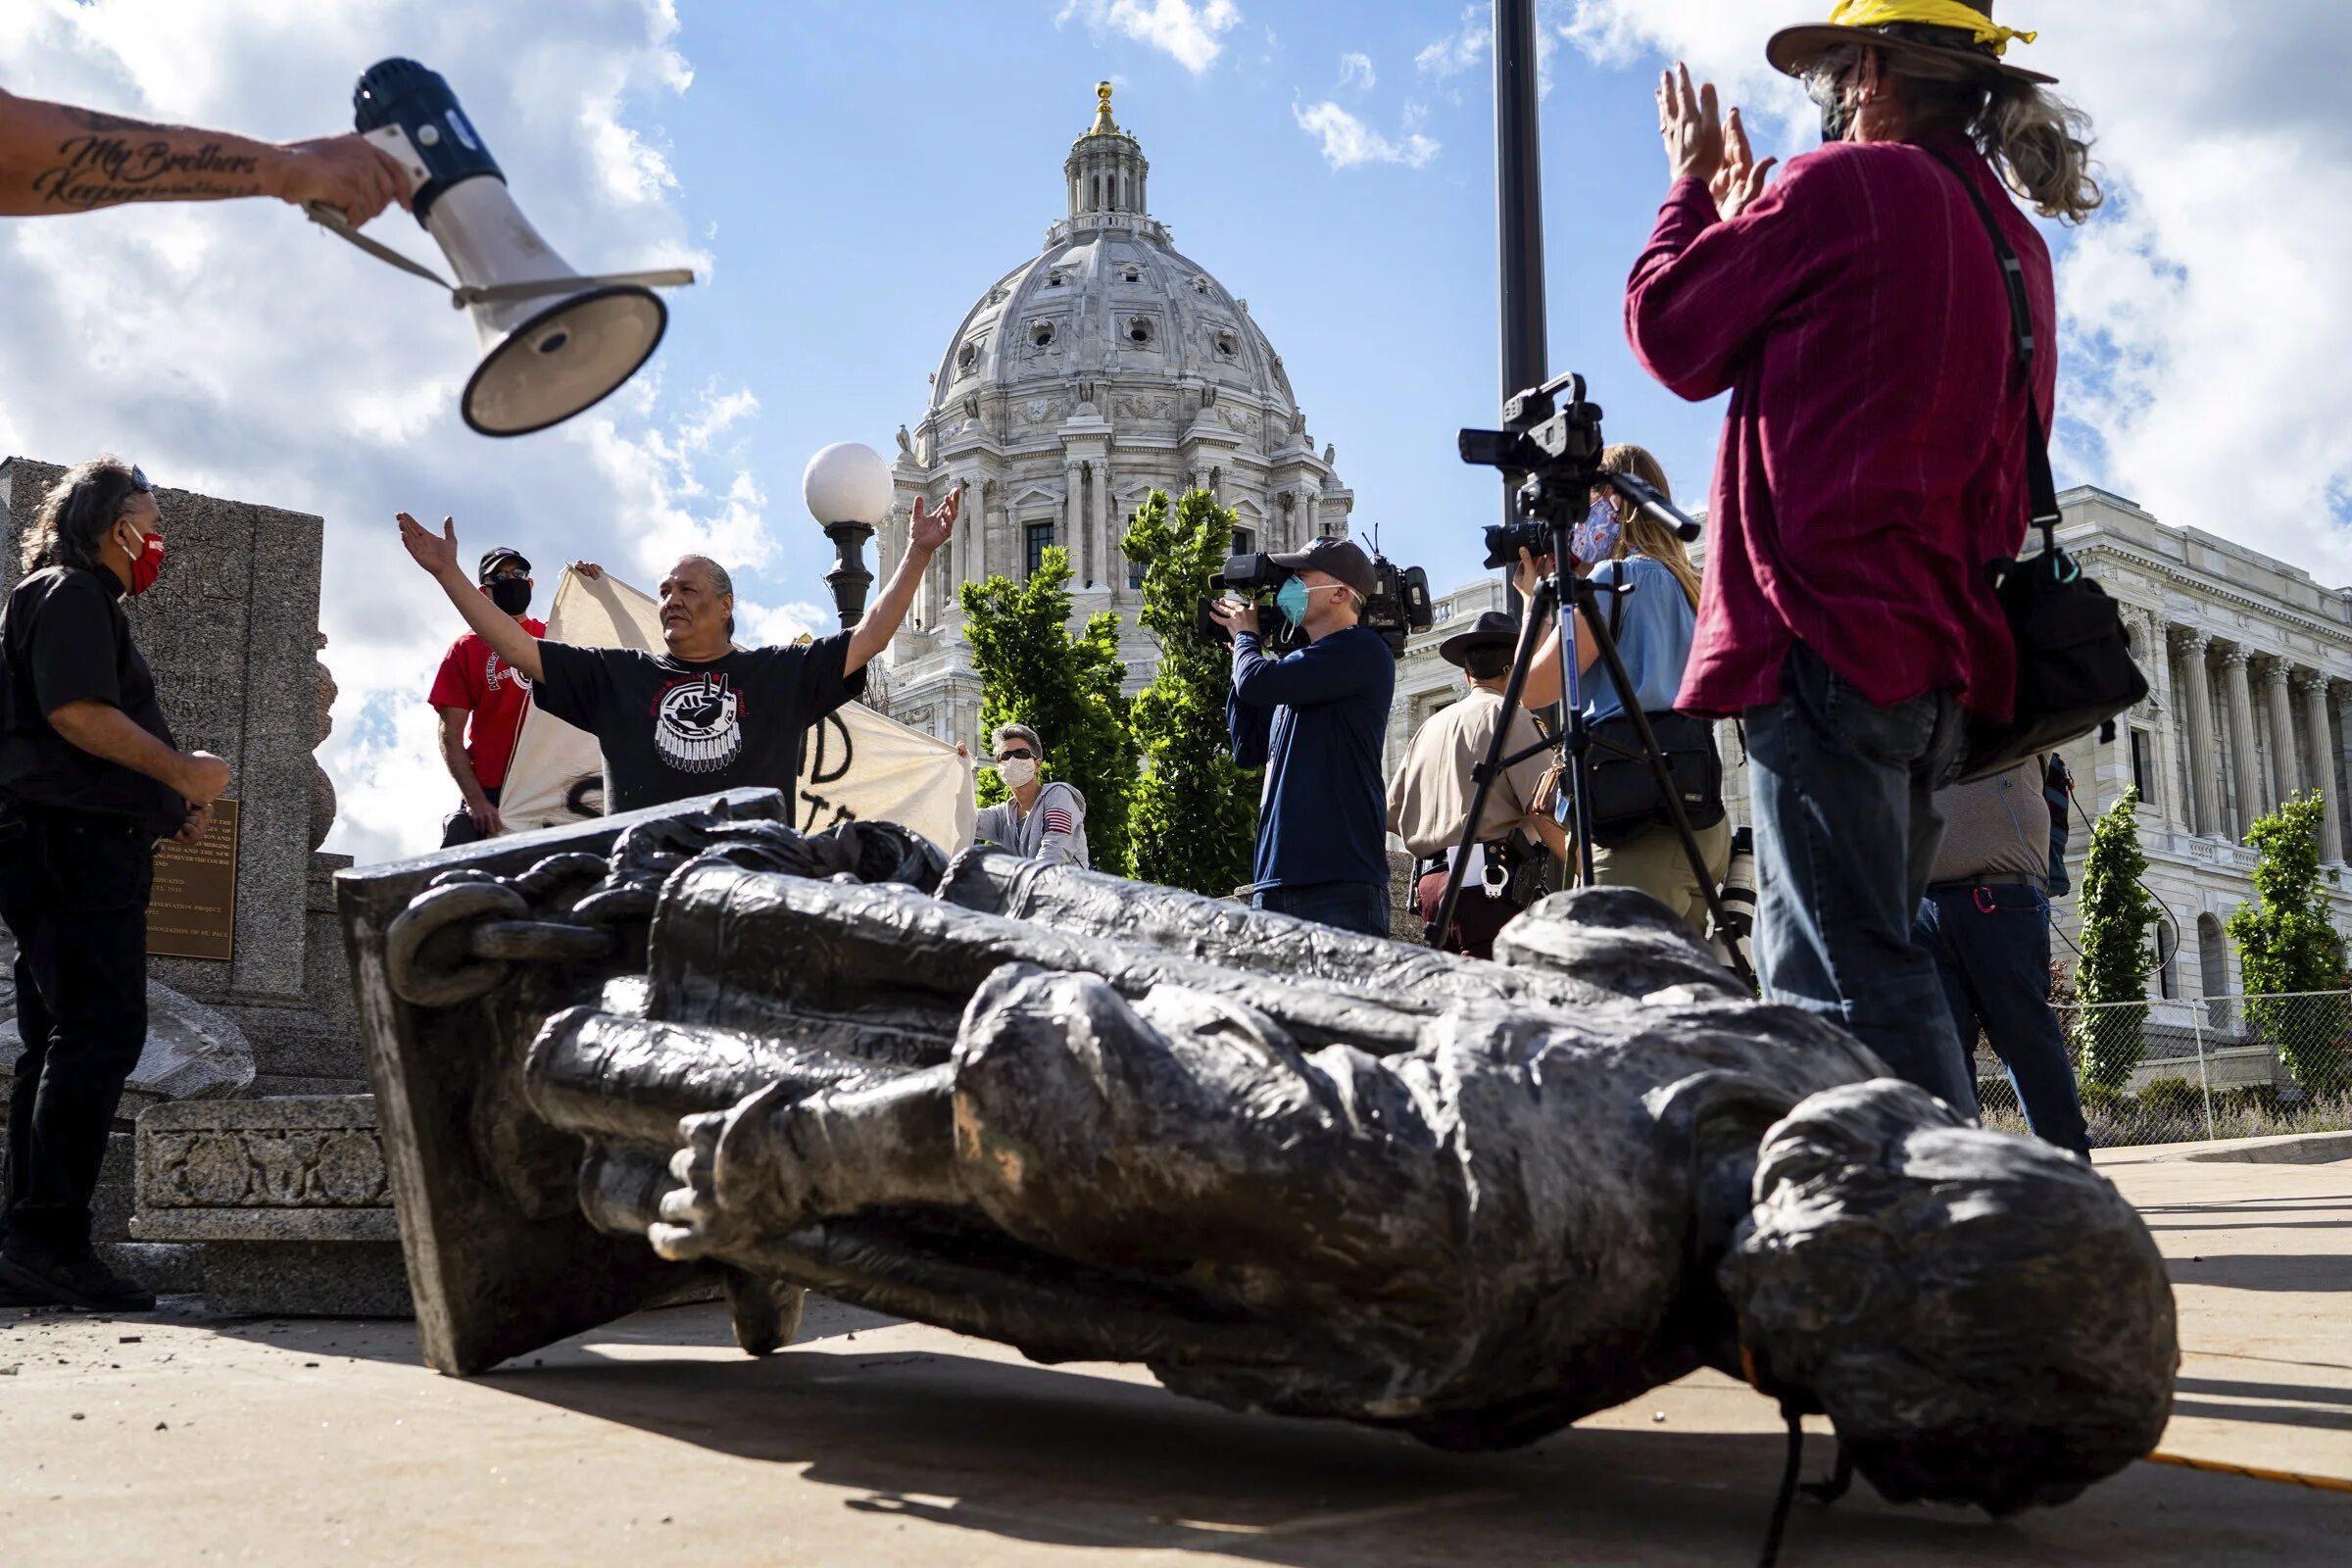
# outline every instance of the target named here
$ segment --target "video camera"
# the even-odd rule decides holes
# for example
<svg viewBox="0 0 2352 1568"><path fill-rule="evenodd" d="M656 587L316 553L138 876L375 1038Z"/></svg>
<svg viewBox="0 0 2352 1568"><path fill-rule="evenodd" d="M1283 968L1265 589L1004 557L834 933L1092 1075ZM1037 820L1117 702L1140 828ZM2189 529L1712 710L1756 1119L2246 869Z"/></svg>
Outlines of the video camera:
<svg viewBox="0 0 2352 1568"><path fill-rule="evenodd" d="M1591 505L1591 491L1605 484L1689 544L1700 537L1700 526L1639 477L1599 468L1603 447L1600 407L1587 400L1585 379L1572 372L1513 396L1503 407L1505 430L1463 428L1457 436L1462 462L1528 475L1516 497L1522 519L1485 528L1486 569L1515 566L1522 549L1540 559L1551 553L1555 528L1581 515ZM1567 392L1567 406L1560 408L1558 394Z"/></svg>
<svg viewBox="0 0 2352 1568"><path fill-rule="evenodd" d="M1254 552L1230 556L1222 569L1209 578L1212 597L1200 601L1196 621L1204 640L1225 640L1225 633L1210 616L1209 606L1219 593L1229 593L1260 607L1261 645L1277 659L1307 645L1304 629L1291 626L1273 608L1282 583L1294 574L1293 569L1277 564L1267 553ZM1396 658L1401 659L1410 634L1428 630L1434 623L1434 609L1425 569L1417 566L1399 568L1379 554L1372 557L1377 589L1360 610L1359 624L1380 634Z"/></svg>

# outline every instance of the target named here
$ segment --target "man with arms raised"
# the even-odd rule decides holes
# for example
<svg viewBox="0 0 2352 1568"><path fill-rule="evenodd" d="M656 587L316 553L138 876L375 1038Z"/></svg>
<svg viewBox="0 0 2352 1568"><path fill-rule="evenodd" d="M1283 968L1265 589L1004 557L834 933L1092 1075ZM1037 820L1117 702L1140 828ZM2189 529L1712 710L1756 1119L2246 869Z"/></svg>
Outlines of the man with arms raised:
<svg viewBox="0 0 2352 1568"><path fill-rule="evenodd" d="M797 646L735 648L732 582L724 567L703 556L685 555L664 575L658 590L665 652L570 646L534 637L466 579L451 518L436 535L406 513L397 514L403 543L416 563L435 578L476 635L531 683L536 707L597 737L606 767L606 810L615 813L741 787L765 787L793 793L805 730L863 691L863 669L895 634L933 554L949 538L960 500L955 494L934 514L916 500L906 550L873 608L856 628Z"/></svg>

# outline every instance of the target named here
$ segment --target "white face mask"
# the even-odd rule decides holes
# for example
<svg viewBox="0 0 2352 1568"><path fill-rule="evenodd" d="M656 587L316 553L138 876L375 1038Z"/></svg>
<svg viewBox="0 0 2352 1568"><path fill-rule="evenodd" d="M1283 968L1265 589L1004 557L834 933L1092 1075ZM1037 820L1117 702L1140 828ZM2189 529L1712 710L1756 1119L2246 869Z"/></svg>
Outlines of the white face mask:
<svg viewBox="0 0 2352 1568"><path fill-rule="evenodd" d="M1025 787L1035 780L1038 765L1033 759L1015 758L997 763L1001 778L1007 787L1015 790Z"/></svg>

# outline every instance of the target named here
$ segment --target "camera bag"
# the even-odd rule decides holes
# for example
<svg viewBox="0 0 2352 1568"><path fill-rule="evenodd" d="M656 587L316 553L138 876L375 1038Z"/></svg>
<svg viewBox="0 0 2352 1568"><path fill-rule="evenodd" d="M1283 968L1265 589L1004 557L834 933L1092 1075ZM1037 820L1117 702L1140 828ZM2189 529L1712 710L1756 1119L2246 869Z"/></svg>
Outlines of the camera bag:
<svg viewBox="0 0 2352 1568"><path fill-rule="evenodd" d="M2148 683L2132 660L2119 608L2055 541L2059 514L2038 401L2033 385L2034 333L2021 264L1981 192L1949 159L1932 149L1924 149L1949 172L1962 187L1986 228L2003 272L2011 313L2018 369L2028 390L2027 462L2031 523L2041 531L2042 551L2031 559L1993 561L1988 569L2014 643L2016 669L2010 717L2003 722L1969 713L1957 782L1978 781L2080 738L2148 696Z"/></svg>

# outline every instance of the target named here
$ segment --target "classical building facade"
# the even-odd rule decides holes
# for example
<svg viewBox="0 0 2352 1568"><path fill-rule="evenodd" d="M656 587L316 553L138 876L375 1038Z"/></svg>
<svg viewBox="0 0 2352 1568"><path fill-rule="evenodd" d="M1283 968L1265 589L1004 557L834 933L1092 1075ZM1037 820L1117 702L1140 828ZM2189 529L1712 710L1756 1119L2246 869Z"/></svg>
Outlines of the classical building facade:
<svg viewBox="0 0 2352 1568"><path fill-rule="evenodd" d="M1099 86L1096 118L1063 162L1065 215L1047 229L1042 250L999 277L961 318L932 378L930 402L913 430L900 430L894 514L880 532L884 578L904 549L908 512L916 496L936 505L960 484L964 510L952 544L940 554L888 656L892 716L942 738L977 745L981 688L969 662L956 588L997 574L1024 578L1049 545L1067 549L1072 565L1073 625L1099 611L1119 611L1131 691L1149 682L1155 650L1135 622L1139 580L1118 549L1126 519L1152 489L1207 488L1237 514L1237 549L1290 549L1318 534L1347 534L1353 498L1335 472L1332 447L1316 451L1280 358L1241 298L1174 247L1170 231L1147 209L1149 165L1136 138L1113 122L1108 84Z"/></svg>
<svg viewBox="0 0 2352 1568"><path fill-rule="evenodd" d="M2242 990L2236 956L2223 929L2231 910L2251 898L2255 853L2243 843L2249 823L2300 789L2319 789L2328 800L2321 858L2342 872L2352 825L2352 588L2323 588L2300 568L2203 531L2165 524L2130 501L2084 486L2063 495L2060 539L2092 577L2121 604L2151 696L2119 720L2113 742L2083 741L2064 753L2078 784L2069 858L2077 889L2089 835L2083 815L2096 818L2136 785L2140 844L2150 864L2144 880L2166 907L2165 963L2149 976L2154 997L2219 997ZM1438 602L1437 625L1411 642L1400 669L1387 754L1393 771L1417 724L1461 694L1460 672L1437 658L1438 642L1473 623L1481 610L1505 608L1502 583L1494 577L1464 585ZM1733 818L1747 820L1743 757L1735 725L1718 726ZM2352 931L2352 876L2341 876L2334 895L2338 927ZM2059 931L2070 940L2079 930L2079 912L2071 896L2055 904Z"/></svg>

